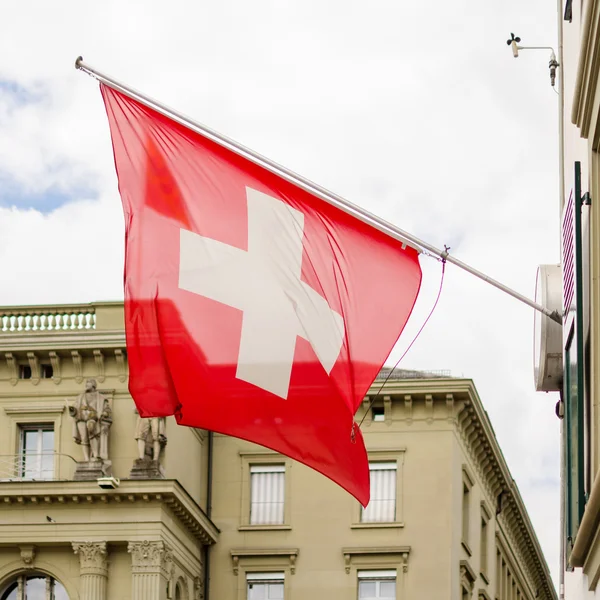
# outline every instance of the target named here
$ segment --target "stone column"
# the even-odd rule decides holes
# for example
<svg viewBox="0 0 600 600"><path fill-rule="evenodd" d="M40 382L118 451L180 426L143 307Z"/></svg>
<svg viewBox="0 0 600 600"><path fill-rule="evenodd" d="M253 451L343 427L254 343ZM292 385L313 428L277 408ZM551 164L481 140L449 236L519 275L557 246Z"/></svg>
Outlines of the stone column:
<svg viewBox="0 0 600 600"><path fill-rule="evenodd" d="M172 552L163 541L144 541L142 542L129 542L128 551L132 557L132 600L166 600L168 583L172 576L173 564Z"/></svg>
<svg viewBox="0 0 600 600"><path fill-rule="evenodd" d="M72 542L74 553L80 556L80 600L106 600L107 581L108 571L106 542Z"/></svg>

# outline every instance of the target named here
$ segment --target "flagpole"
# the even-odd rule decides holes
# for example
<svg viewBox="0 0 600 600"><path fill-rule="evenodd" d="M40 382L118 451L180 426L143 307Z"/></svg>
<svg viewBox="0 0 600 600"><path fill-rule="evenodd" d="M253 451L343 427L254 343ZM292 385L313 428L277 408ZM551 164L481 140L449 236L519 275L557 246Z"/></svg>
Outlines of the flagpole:
<svg viewBox="0 0 600 600"><path fill-rule="evenodd" d="M244 146L224 135L147 96L141 92L103 73L84 62L81 56L75 60L75 68L88 74L110 87L134 99L152 109L264 168L315 196L404 244L412 247L419 252L425 251L454 265L482 280L542 313L559 324L562 324L562 316L556 311L551 311L521 294L457 259L450 255L447 249L441 250L425 242L357 205Z"/></svg>

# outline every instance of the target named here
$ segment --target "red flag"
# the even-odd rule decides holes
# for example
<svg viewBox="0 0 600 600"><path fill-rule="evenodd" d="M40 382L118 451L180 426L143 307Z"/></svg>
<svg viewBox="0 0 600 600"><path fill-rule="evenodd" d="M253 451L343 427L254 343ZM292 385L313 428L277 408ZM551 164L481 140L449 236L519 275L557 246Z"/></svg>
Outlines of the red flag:
<svg viewBox="0 0 600 600"><path fill-rule="evenodd" d="M421 279L417 252L256 164L103 84L101 89L106 106L126 224L125 319L130 372L129 389L142 417L175 415L180 424L212 430L258 443L306 464L332 479L366 505L369 499L369 469L363 440L353 416L403 329L417 297Z"/></svg>

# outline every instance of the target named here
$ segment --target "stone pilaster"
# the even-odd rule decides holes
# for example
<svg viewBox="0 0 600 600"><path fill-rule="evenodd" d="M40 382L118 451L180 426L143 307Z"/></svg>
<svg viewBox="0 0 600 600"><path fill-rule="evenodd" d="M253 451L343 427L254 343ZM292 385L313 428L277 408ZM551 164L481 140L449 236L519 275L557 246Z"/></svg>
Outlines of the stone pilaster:
<svg viewBox="0 0 600 600"><path fill-rule="evenodd" d="M173 558L172 553L168 546L162 541L145 541L141 542L130 542L127 547L132 559L132 600L166 600L168 583L172 576L173 566Z"/></svg>
<svg viewBox="0 0 600 600"><path fill-rule="evenodd" d="M106 542L73 542L72 546L75 554L79 555L80 561L80 600L106 600L107 581L108 571Z"/></svg>

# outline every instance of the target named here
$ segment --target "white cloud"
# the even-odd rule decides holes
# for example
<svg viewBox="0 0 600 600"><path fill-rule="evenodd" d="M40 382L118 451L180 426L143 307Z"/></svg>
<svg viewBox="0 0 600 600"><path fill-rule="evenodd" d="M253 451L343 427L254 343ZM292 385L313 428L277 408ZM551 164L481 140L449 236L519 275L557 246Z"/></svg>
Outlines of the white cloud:
<svg viewBox="0 0 600 600"><path fill-rule="evenodd" d="M531 297L537 264L558 261L557 98L549 85L546 53L531 51L514 60L505 42L512 30L533 46L555 44L555 10L542 0L493 2L476 6L469 2L399 3L388 0L368 5L359 1L247 2L107 2L92 4L38 1L5 5L0 26L0 78L43 91L40 101L18 107L0 88L0 182L7 174L26 191L86 189L86 198L43 215L27 208L0 209L0 260L2 275L1 304L88 301L121 297L123 224L104 109L95 83L72 67L79 52L93 65L185 112L437 245L449 244L460 258ZM449 265L439 309L403 364L406 368L447 369L474 379L541 540L555 578L558 572L558 422L554 414L555 398L532 391L532 310ZM438 286L439 264L424 257L425 283L418 310L394 356L398 357L429 309Z"/></svg>

